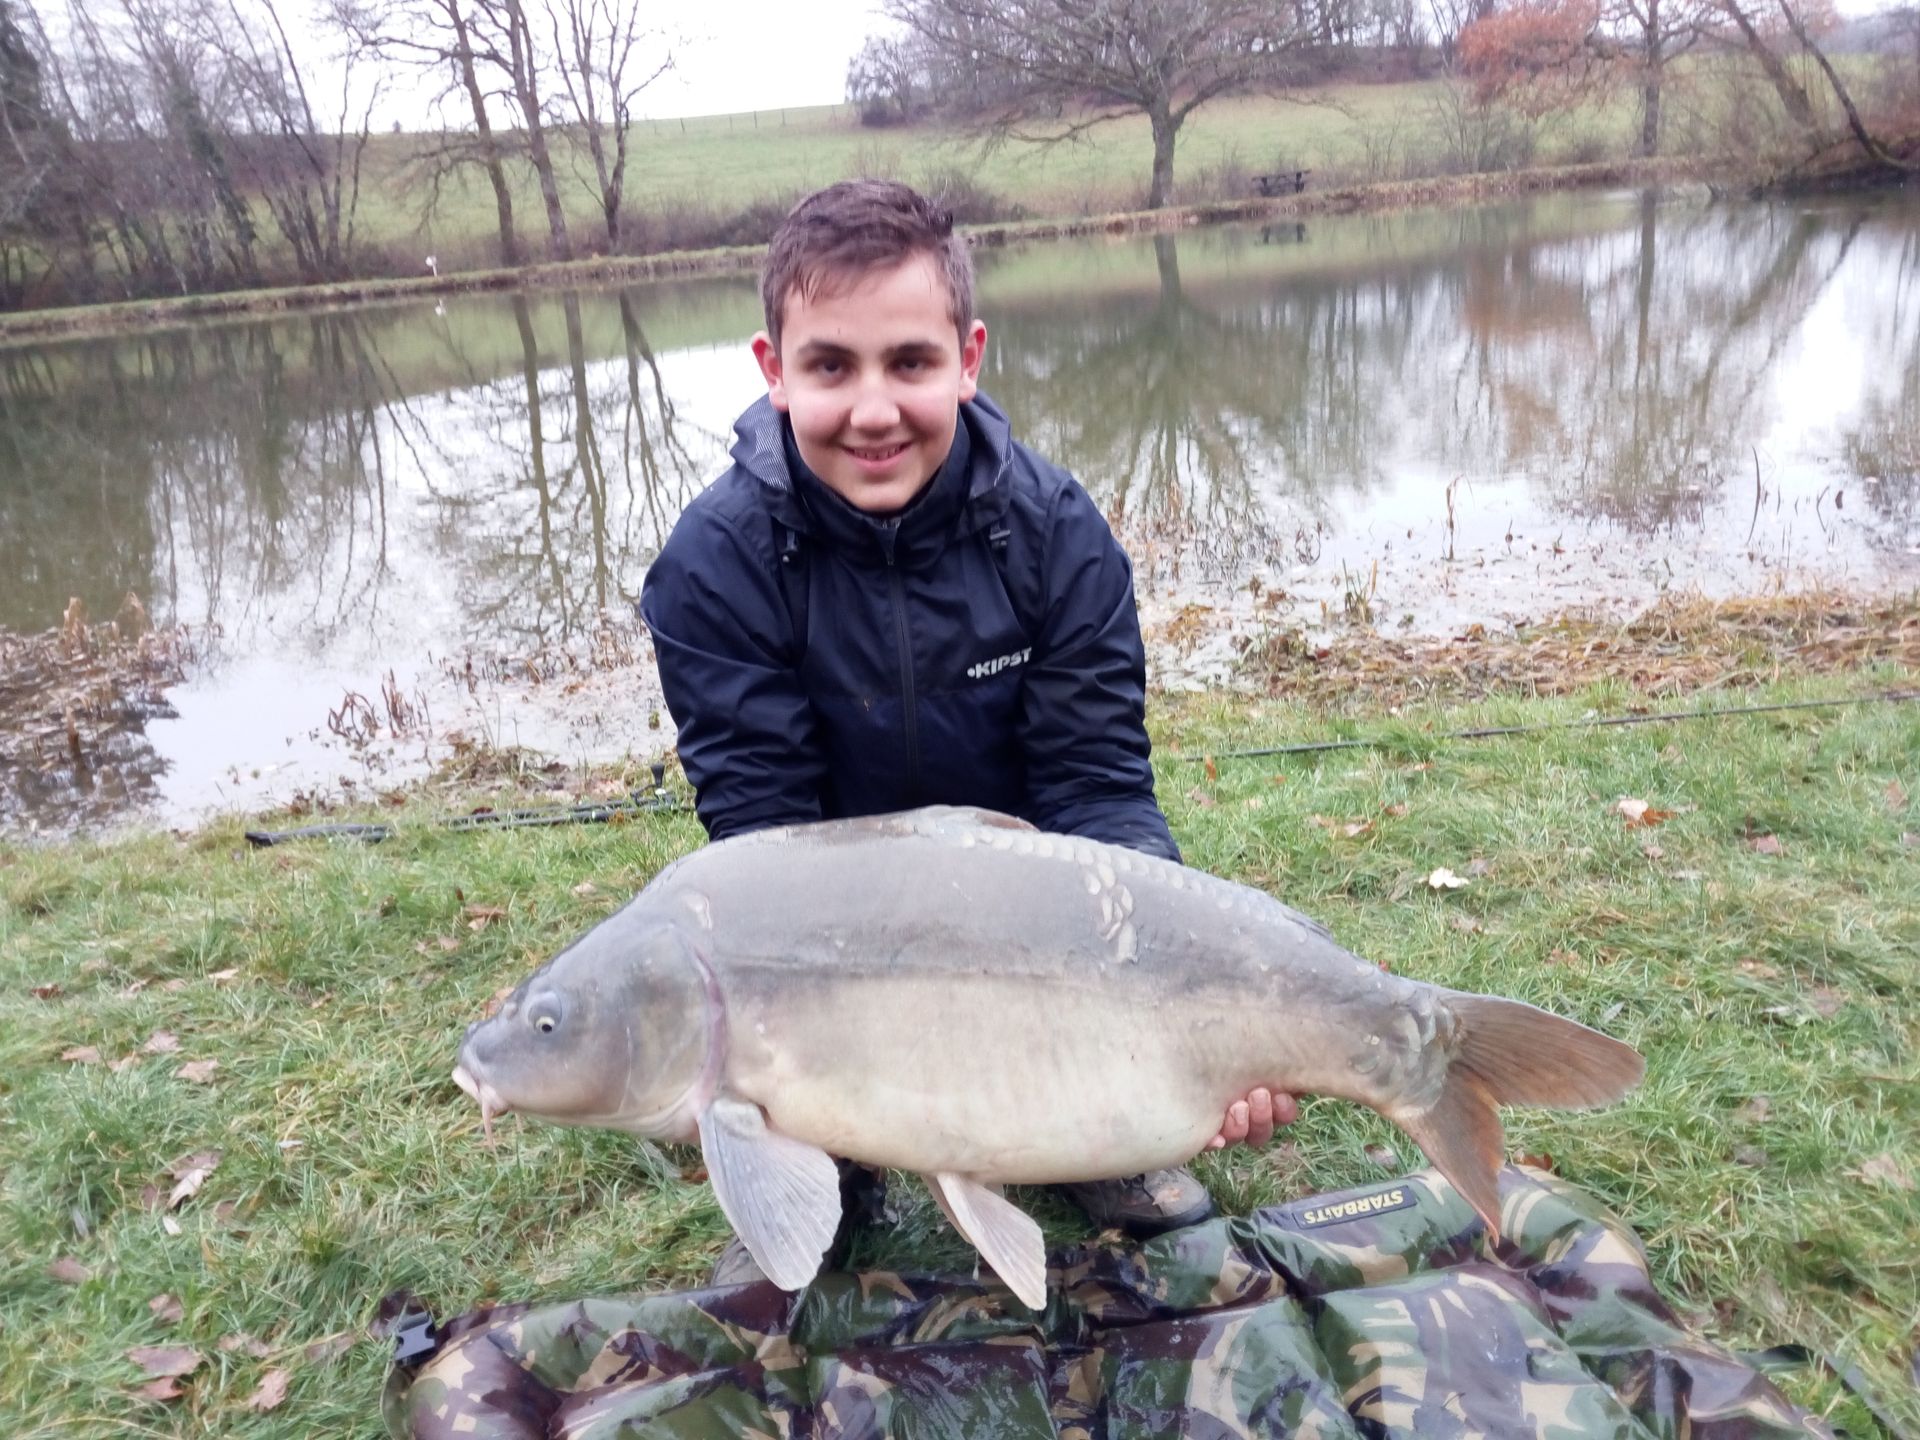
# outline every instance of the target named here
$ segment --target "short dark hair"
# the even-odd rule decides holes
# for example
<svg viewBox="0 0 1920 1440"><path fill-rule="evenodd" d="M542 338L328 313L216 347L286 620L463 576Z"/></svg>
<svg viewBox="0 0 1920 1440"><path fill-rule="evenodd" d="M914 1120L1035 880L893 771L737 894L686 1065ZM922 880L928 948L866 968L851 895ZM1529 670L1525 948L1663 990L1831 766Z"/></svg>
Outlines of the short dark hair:
<svg viewBox="0 0 1920 1440"><path fill-rule="evenodd" d="M932 256L948 288L950 316L962 341L973 320L973 269L966 244L954 231L953 216L908 186L891 180L857 179L839 182L805 197L788 214L771 241L760 283L768 334L778 349L785 303L794 293L809 299L875 270L886 269L921 254Z"/></svg>

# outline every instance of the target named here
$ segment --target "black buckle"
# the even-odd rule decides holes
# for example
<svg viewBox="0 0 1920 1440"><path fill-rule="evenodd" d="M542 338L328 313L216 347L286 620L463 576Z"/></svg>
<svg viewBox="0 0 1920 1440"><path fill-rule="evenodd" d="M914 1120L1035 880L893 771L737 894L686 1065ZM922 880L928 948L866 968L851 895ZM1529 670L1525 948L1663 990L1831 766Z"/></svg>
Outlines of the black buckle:
<svg viewBox="0 0 1920 1440"><path fill-rule="evenodd" d="M394 1327L394 1364L416 1370L440 1348L441 1338L430 1313L423 1311L410 1311L401 1317Z"/></svg>

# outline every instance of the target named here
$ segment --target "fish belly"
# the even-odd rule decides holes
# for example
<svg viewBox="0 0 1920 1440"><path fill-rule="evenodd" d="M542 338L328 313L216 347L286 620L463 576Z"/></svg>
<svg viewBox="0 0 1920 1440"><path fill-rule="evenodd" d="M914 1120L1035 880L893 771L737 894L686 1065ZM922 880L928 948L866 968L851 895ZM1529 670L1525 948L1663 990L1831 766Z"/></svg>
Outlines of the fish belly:
<svg viewBox="0 0 1920 1440"><path fill-rule="evenodd" d="M1228 1106L1258 1085L1377 1101L1354 1082L1370 1046L1406 1047L1405 1002L1414 987L1345 952L1319 927L1261 893L1166 862L1090 841L908 817L899 821L818 827L828 844L726 844L685 863L659 902L696 916L725 1012L724 1090L762 1106L776 1129L841 1156L919 1172L948 1171L991 1182L1042 1183L1127 1175L1192 1158L1220 1128Z"/></svg>

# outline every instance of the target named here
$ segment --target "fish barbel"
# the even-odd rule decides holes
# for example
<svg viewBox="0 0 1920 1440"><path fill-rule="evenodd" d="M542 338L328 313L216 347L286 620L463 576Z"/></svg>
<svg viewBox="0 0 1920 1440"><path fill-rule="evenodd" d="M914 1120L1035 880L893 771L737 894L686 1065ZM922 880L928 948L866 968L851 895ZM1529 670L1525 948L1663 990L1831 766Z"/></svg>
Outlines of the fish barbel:
<svg viewBox="0 0 1920 1440"><path fill-rule="evenodd" d="M1521 1002L1449 990L1391 974L1341 948L1323 926L1260 891L1124 848L1042 831L993 812L937 807L900 814L786 827L714 843L668 866L634 900L569 945L464 1038L454 1078L481 1103L484 1121L511 1110L566 1124L604 1126L658 1139L700 1142L721 1209L769 1278L790 1291L812 1280L840 1220L836 1156L921 1174L951 1220L1024 1303L1045 1304L1045 1256L1039 1229L997 1187L1127 1176L1189 1160L1217 1133L1229 1104L1257 1087L1337 1096L1369 1105L1403 1128L1497 1234L1502 1104L1582 1108L1614 1102L1640 1080L1644 1062L1631 1046Z"/></svg>

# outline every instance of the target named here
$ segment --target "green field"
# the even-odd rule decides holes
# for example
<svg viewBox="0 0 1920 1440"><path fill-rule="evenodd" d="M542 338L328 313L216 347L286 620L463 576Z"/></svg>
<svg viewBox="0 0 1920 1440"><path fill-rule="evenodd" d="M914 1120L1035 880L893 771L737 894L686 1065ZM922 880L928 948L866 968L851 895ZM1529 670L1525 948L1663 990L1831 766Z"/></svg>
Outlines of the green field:
<svg viewBox="0 0 1920 1440"><path fill-rule="evenodd" d="M721 220L756 205L784 205L813 189L851 175L889 175L937 192L961 177L990 193L1006 211L1032 216L1079 216L1138 208L1146 188L1152 148L1144 117L1114 122L1075 143L1047 146L1011 142L991 149L952 127L925 124L885 129L862 128L852 107L839 106L643 122L633 127L627 205L643 226L665 214ZM1252 174L1305 167L1320 185L1446 172L1438 147L1445 90L1438 82L1337 86L1301 93L1298 100L1254 98L1223 101L1201 109L1181 133L1176 174L1180 198L1190 200L1244 197ZM445 269L453 256L483 259L496 224L492 191L477 172L444 186L434 216L424 216L407 168L420 142L411 136L379 136L371 140L360 223L368 242L437 253ZM1537 130L1532 156L1540 163L1626 154L1633 118L1628 105L1607 112L1545 122ZM532 250L545 235L545 220L529 169L516 166L515 220ZM605 237L590 187L576 182L566 195L570 224L582 238Z"/></svg>
<svg viewBox="0 0 1920 1440"><path fill-rule="evenodd" d="M108 844L0 848L0 1182L0 1431L10 1436L371 1434L386 1349L365 1330L379 1297L406 1285L445 1316L488 1298L559 1297L696 1285L724 1240L724 1223L689 1151L651 1157L629 1138L504 1120L494 1149L448 1075L458 1035L488 1002L701 838L690 816L598 827L455 834L430 828L434 816L480 796L431 789L377 815L400 829L389 843L248 850L236 824ZM1357 700L1342 719L1302 702L1154 701L1162 795L1190 863L1266 888L1328 923L1345 944L1415 978L1523 997L1620 1034L1647 1054L1648 1082L1620 1106L1586 1115L1509 1112L1509 1145L1599 1196L1645 1236L1658 1283L1707 1334L1738 1347L1799 1340L1855 1363L1910 1423L1920 1412L1901 1382L1920 1311L1920 977L1919 853L1920 707L1893 705L1440 744L1432 731L1605 714L1656 700L1610 680L1560 699L1508 699L1383 713ZM1206 1157L1199 1168L1229 1211L1379 1178L1374 1145L1416 1162L1404 1136L1357 1106L1313 1100L1279 1146ZM899 1185L900 1223L858 1242L854 1263L935 1270L972 1264L917 1186ZM1885 667L1716 695L1716 703L1824 697L1915 681L1913 672ZM1304 758L1199 761L1234 747L1386 731L1387 746ZM145 1399L129 1349L186 1346L199 1360L173 1399ZM1791 1394L1866 1434L1865 1412L1829 1378L1785 1376ZM1056 1242L1084 1233L1055 1200L1028 1197ZM246 1403L276 1369L291 1383L283 1403L258 1412ZM1645 799L1665 823L1628 827L1620 797ZM1455 891L1425 883L1441 865L1470 881Z"/></svg>

